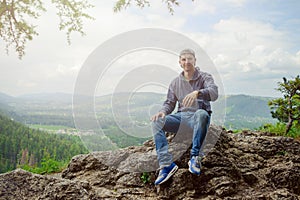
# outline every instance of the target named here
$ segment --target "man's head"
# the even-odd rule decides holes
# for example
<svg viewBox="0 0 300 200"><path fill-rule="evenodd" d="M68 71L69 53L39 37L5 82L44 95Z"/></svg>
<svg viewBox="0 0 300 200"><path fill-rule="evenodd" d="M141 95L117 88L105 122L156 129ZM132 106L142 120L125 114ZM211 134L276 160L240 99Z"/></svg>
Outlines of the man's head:
<svg viewBox="0 0 300 200"><path fill-rule="evenodd" d="M182 68L186 68L184 67L187 66L189 67L191 64L193 68L194 66L195 68L196 62L195 52L191 49L185 49L181 51L179 57L179 63Z"/></svg>
<svg viewBox="0 0 300 200"><path fill-rule="evenodd" d="M194 56L195 59L195 52L191 49L183 49L180 53L180 57L185 54L190 54Z"/></svg>

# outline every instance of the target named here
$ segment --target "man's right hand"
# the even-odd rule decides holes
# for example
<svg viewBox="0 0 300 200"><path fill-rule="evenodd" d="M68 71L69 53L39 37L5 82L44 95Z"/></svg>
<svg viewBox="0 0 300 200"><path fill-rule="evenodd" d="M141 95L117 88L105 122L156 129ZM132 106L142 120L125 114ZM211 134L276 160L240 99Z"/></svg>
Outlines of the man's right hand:
<svg viewBox="0 0 300 200"><path fill-rule="evenodd" d="M160 117L163 118L164 118L166 114L163 112L158 112L158 113L152 116L150 120L153 121L157 121Z"/></svg>

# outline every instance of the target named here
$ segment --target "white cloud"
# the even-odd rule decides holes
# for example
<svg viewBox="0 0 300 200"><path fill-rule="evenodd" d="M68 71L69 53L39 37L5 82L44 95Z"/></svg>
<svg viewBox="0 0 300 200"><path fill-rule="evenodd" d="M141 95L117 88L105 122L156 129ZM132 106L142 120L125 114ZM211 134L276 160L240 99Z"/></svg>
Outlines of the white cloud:
<svg viewBox="0 0 300 200"><path fill-rule="evenodd" d="M300 51L299 51L296 53L295 60L298 66L299 64L300 66Z"/></svg>
<svg viewBox="0 0 300 200"><path fill-rule="evenodd" d="M92 0L96 7L92 9L90 13L97 20L84 22L84 29L87 35L82 37L75 33L71 35L72 44L68 47L65 34L58 30L58 21L53 8L48 8L48 13L44 15L38 20L39 24L38 31L40 35L27 45L26 54L21 62L12 52L8 58L3 50L0 56L1 79L0 90L12 94L18 94L34 92L49 92L58 90L71 93L79 70L92 51L105 41L121 33L142 28L160 28L173 30L189 36L200 44L214 62L221 75L226 89L229 93L264 94L272 94L277 82L281 80L282 76L290 77L299 74L300 56L299 39L292 37L297 37L299 31L297 25L299 24L298 15L285 21L284 17L289 14L280 11L281 15L276 15L281 25L272 24L264 20L256 20L244 15L242 10L237 11L236 7L247 10L248 0L226 0L221 2L217 0L205 1L191 1L183 2L179 7L175 7L175 15L170 15L165 4L160 1L151 1L151 7L142 9L132 7L119 13L112 13L114 1L100 1ZM141 60L127 60L131 58L120 60L120 65L127 64L138 65ZM139 57L147 59L147 55ZM266 10L266 12L280 12ZM263 91L262 86L268 88ZM257 13L263 16L265 13ZM287 22L282 25L282 21Z"/></svg>
<svg viewBox="0 0 300 200"><path fill-rule="evenodd" d="M57 77L65 77L77 75L78 72L80 68L79 66L74 66L69 67L61 64L59 64L54 71L54 73L50 76Z"/></svg>
<svg viewBox="0 0 300 200"><path fill-rule="evenodd" d="M232 6L237 7L245 6L243 5L248 1L246 0L226 0L224 1L228 3Z"/></svg>
<svg viewBox="0 0 300 200"><path fill-rule="evenodd" d="M225 54L228 59L227 62L237 62L241 60L247 61L254 61L260 63L264 62L267 55L271 54L274 51L279 47L284 48L286 45L284 41L284 33L276 30L269 24L265 24L261 22L250 21L237 19L233 18L234 19L222 20L214 26L215 32L211 34L210 44L207 44L207 48L208 48L215 53L220 54Z"/></svg>
<svg viewBox="0 0 300 200"><path fill-rule="evenodd" d="M282 31L277 30L270 24L257 21L251 21L243 19L231 18L229 19L223 19L214 25L214 32L208 33L191 34L191 37L195 39L208 53L221 73L225 87L235 93L246 93L260 95L272 95L277 82L284 76L291 76L299 73L299 53L288 52L289 43L286 41L287 33ZM261 87L268 88L264 93L260 93L263 89L253 89L262 83Z"/></svg>
<svg viewBox="0 0 300 200"><path fill-rule="evenodd" d="M195 1L192 5L192 9L188 11L188 8L186 8L187 12L191 12L193 14L212 14L216 12L216 8L215 5L212 4L206 1Z"/></svg>
<svg viewBox="0 0 300 200"><path fill-rule="evenodd" d="M119 58L107 68L104 73L99 79L97 85L97 91L95 91L96 95L100 95L109 94L113 93L120 83L124 84L127 81L128 85L132 84L131 80L127 78L132 76L138 72L140 73L132 78L138 78L146 76L143 74L138 71L144 67L150 70L148 67L155 66L160 66L163 68L167 68L177 74L181 71L180 67L178 63L178 57L167 52L156 50L145 49L129 53ZM165 81L170 82L175 77L170 77L171 74L162 74L162 72L156 75L156 77L165 75ZM152 90L152 92L157 92L157 84L154 88L155 83L150 83ZM147 77L152 76L151 74L146 74ZM124 86L127 90L129 87ZM144 73L150 73L148 71ZM152 78L155 79L155 77Z"/></svg>
<svg viewBox="0 0 300 200"><path fill-rule="evenodd" d="M191 1L186 1L181 3L180 6L175 9L175 13L177 14L178 13L182 14L186 16L191 15L209 15L207 16L213 15L217 15L221 10L229 8L237 8L242 7L246 4L247 0L226 0L222 1L216 0L204 1L206 0L197 0L193 1L189 0Z"/></svg>
<svg viewBox="0 0 300 200"><path fill-rule="evenodd" d="M18 80L17 82L17 86L20 87L28 89L33 88L37 86L37 83L32 81L26 80Z"/></svg>

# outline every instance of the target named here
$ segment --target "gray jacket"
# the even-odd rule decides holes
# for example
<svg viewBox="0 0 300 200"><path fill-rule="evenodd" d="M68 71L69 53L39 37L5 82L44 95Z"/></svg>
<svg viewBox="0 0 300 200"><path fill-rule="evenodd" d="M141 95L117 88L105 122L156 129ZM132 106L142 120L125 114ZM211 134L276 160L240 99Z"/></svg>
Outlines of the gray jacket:
<svg viewBox="0 0 300 200"><path fill-rule="evenodd" d="M192 79L192 80L188 81L183 77L183 72L179 74L179 76L174 79L171 83L168 90L167 99L164 103L162 109L160 110L166 114L170 114L175 108L177 101L178 103L178 107L177 112L185 112L189 111L194 112L199 109L203 109L210 113L212 112L211 109L210 101L215 101L218 97L218 88L214 82L213 77L209 73L203 72L196 66L196 70ZM185 96L195 90L199 90L200 94L195 103L190 107L184 107L182 103Z"/></svg>

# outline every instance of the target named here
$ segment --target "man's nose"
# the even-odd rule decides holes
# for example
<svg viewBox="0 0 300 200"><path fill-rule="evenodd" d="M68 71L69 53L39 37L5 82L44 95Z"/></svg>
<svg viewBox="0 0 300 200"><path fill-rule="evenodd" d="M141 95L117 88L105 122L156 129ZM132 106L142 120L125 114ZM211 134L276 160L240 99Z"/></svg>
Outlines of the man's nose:
<svg viewBox="0 0 300 200"><path fill-rule="evenodd" d="M191 60L187 59L184 61L186 64L190 63L190 61Z"/></svg>

